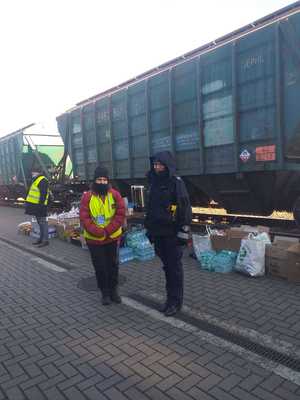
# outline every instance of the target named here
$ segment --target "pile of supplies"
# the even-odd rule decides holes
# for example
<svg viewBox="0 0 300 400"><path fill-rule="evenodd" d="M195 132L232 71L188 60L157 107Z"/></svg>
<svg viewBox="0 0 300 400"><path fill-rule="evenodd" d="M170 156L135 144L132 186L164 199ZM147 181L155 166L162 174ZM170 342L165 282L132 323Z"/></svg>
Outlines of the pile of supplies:
<svg viewBox="0 0 300 400"><path fill-rule="evenodd" d="M224 230L212 230L208 229L205 235L193 234L193 247L196 258L199 262L201 269L208 271L221 272L227 272L236 271L251 277L257 277L264 276L265 274L286 279L291 282L300 282L300 244L297 238L275 236L272 243L270 239L268 227L260 226L253 227L247 225L243 225L237 228L231 228Z"/></svg>
<svg viewBox="0 0 300 400"><path fill-rule="evenodd" d="M155 256L154 248L153 247L146 235L146 230L141 227L132 227L131 230L126 233L125 246L120 248L120 252L119 253L120 257L119 261L122 263L136 259L139 261L147 261L152 260Z"/></svg>
<svg viewBox="0 0 300 400"><path fill-rule="evenodd" d="M83 248L86 248L86 244L84 239L82 235L82 231L80 226L79 211L79 207L74 207L68 212L63 212L59 214L55 213L51 214L47 217L48 223L48 228L49 238L56 237L64 241L73 242L79 243ZM27 235L37 238L39 237L39 226L37 222L35 217L32 217L32 220L24 222L18 225L18 232Z"/></svg>
<svg viewBox="0 0 300 400"><path fill-rule="evenodd" d="M255 227L243 226L239 228L232 228L225 230L208 230L206 235L193 235L193 245L195 254L197 259L200 263L201 268L205 270L225 273L233 271L241 272L249 276L263 276L265 273L265 249L266 245L271 243L268 233L268 228L262 227Z"/></svg>

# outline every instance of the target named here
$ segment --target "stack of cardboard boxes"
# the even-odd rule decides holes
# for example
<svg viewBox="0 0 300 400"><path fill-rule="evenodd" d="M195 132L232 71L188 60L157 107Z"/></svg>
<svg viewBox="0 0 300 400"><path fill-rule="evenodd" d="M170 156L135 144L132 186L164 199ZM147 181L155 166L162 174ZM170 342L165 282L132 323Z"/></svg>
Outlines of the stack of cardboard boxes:
<svg viewBox="0 0 300 400"><path fill-rule="evenodd" d="M274 242L270 245L266 245L266 273L272 276L281 278L286 279L290 282L300 283L300 245L299 240L294 238L280 237L275 237Z"/></svg>

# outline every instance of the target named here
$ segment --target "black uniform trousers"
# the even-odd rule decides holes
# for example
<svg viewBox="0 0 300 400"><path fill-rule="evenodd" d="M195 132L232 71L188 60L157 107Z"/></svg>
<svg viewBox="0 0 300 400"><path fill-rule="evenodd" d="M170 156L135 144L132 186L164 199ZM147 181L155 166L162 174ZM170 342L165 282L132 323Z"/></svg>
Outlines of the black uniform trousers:
<svg viewBox="0 0 300 400"><path fill-rule="evenodd" d="M168 305L173 305L181 307L183 302L183 280L184 278L182 262L183 248L182 246L178 245L176 236L155 236L153 238L155 250L156 253L163 263L163 267L165 274L166 282L166 286L167 300Z"/></svg>
<svg viewBox="0 0 300 400"><path fill-rule="evenodd" d="M109 296L113 289L117 287L118 283L119 264L118 259L118 245L117 240L113 242L101 245L88 244L88 246L91 256L93 266L94 266L97 282L98 287L101 291L103 295L107 295Z"/></svg>

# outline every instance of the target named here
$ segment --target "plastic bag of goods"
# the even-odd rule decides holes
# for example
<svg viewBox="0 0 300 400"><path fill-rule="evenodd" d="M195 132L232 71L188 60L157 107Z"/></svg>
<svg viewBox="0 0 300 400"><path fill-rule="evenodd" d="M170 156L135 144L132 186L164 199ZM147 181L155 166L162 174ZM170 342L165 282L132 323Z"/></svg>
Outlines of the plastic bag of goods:
<svg viewBox="0 0 300 400"><path fill-rule="evenodd" d="M265 248L266 244L271 244L270 239L266 233L262 233L257 235L249 234L248 238L242 239L240 250L238 254L237 261L235 267L237 271L253 277L264 276L265 274Z"/></svg>
<svg viewBox="0 0 300 400"><path fill-rule="evenodd" d="M32 227L31 226L31 222L29 221L24 222L20 223L17 227L18 233L26 235L29 235L31 231Z"/></svg>
<svg viewBox="0 0 300 400"><path fill-rule="evenodd" d="M133 252L136 258L141 261L147 261L152 259L156 256L155 255L154 249L146 235L146 230L144 229L140 229L142 230L134 230L128 233L127 234L126 241L126 245L134 250L133 251Z"/></svg>
<svg viewBox="0 0 300 400"><path fill-rule="evenodd" d="M224 273L231 272L234 268L235 266L238 253L236 252L225 250L223 250L219 252L213 258L211 262L211 268L216 272Z"/></svg>
<svg viewBox="0 0 300 400"><path fill-rule="evenodd" d="M126 246L130 247L133 249L137 247L138 247L139 243L144 240L144 238L148 239L147 238L145 234L146 233L145 229L134 229L132 230L126 234Z"/></svg>
<svg viewBox="0 0 300 400"><path fill-rule="evenodd" d="M133 251L133 249L129 247L120 247L119 250L119 263L122 264L132 260L135 258Z"/></svg>
<svg viewBox="0 0 300 400"><path fill-rule="evenodd" d="M146 235L144 232L143 236L140 241L133 250L134 254L139 261L147 261L153 259L155 256L155 252L153 247Z"/></svg>
<svg viewBox="0 0 300 400"><path fill-rule="evenodd" d="M209 271L214 271L212 266L213 264L213 260L216 255L216 252L211 250L212 251L204 251L200 253L200 258L199 260L201 265L201 269Z"/></svg>
<svg viewBox="0 0 300 400"><path fill-rule="evenodd" d="M194 252L198 261L201 261L200 258L201 253L207 251L211 251L212 249L210 237L209 235L203 235L193 234L192 236L193 246Z"/></svg>

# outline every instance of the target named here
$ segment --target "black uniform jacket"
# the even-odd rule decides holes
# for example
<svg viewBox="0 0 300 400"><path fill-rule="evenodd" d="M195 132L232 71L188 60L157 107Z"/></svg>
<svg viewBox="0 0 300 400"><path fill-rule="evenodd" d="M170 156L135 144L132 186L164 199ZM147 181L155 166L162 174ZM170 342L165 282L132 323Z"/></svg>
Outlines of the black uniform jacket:
<svg viewBox="0 0 300 400"><path fill-rule="evenodd" d="M171 152L165 151L157 154L150 159L151 163L151 169L148 173L149 189L148 193L147 206L145 225L149 235L154 236L165 236L176 235L183 227L191 224L192 217L190 201L185 185L182 179L175 175L176 168L174 158ZM154 171L153 164L154 161L159 161L167 167L166 173L158 174ZM176 205L176 211L172 210L172 205Z"/></svg>

